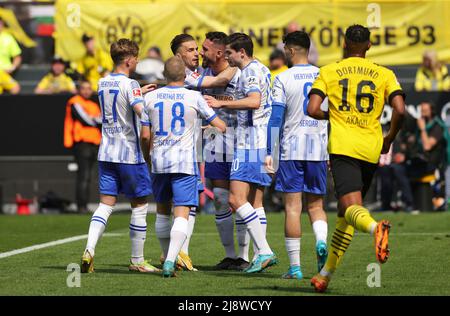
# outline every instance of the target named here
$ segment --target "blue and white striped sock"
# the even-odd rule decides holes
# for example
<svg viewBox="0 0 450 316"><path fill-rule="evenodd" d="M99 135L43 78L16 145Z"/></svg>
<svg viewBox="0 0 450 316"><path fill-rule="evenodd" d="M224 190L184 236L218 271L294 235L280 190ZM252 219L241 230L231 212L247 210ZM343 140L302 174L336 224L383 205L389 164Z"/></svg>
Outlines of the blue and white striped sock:
<svg viewBox="0 0 450 316"><path fill-rule="evenodd" d="M196 216L196 207L191 207L189 214L188 225L187 236L185 241L181 249L184 253L189 254L189 247L191 236L192 236L195 224Z"/></svg>
<svg viewBox="0 0 450 316"><path fill-rule="evenodd" d="M168 253L166 259L166 261L176 262L176 259L186 238L187 234L188 226L188 220L182 217L175 217L170 234L170 243Z"/></svg>
<svg viewBox="0 0 450 316"><path fill-rule="evenodd" d="M146 219L148 207L148 204L132 209L132 213L130 221L130 226L131 252L131 260L133 264L138 264L144 261L144 244L146 239L147 227Z"/></svg>
<svg viewBox="0 0 450 316"><path fill-rule="evenodd" d="M259 218L263 232L265 238L267 238L266 234L267 228L267 221L265 212L264 207L258 207L260 208L256 208L255 210ZM258 254L258 250L255 245L254 243L253 245L254 255L253 260L256 259L256 258Z"/></svg>
<svg viewBox="0 0 450 316"><path fill-rule="evenodd" d="M258 253L261 255L266 255L273 254L272 250L268 244L264 234L262 226L260 221L258 215L249 202L248 202L243 205L237 209L236 213L242 218L253 241L258 249Z"/></svg>
<svg viewBox="0 0 450 316"><path fill-rule="evenodd" d="M94 255L96 246L104 231L107 224L108 219L111 214L113 210L113 206L110 206L99 202L99 205L92 217L89 229L87 245L86 246L86 250L88 250L93 257Z"/></svg>
<svg viewBox="0 0 450 316"><path fill-rule="evenodd" d="M216 211L215 220L216 226L220 236L222 244L224 247L227 258L236 258L236 254L234 244L234 225L232 213L230 209L224 212L222 211Z"/></svg>
<svg viewBox="0 0 450 316"><path fill-rule="evenodd" d="M155 225L155 232L158 239L160 243L161 249L163 251L164 259L167 255L168 249L169 249L170 239L170 233L172 224L170 220L170 215L157 214L156 216Z"/></svg>
<svg viewBox="0 0 450 316"><path fill-rule="evenodd" d="M236 227L236 231L238 242L239 249L238 253L238 257L243 259L248 262L249 262L249 250L250 236L247 230L247 228L244 222L238 214L237 213L235 219Z"/></svg>

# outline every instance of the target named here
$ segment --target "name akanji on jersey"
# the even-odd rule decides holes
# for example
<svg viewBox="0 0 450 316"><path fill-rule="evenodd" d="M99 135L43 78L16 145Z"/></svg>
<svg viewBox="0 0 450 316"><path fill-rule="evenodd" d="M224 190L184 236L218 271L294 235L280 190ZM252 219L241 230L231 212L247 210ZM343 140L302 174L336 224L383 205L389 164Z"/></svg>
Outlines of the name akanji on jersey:
<svg viewBox="0 0 450 316"><path fill-rule="evenodd" d="M329 98L330 131L328 149L329 153L349 156L373 163L377 163L381 152L383 141L380 119L385 104L389 102L396 95L404 95L394 73L390 70L374 63L367 59L358 57L351 57L338 62L321 67L319 75L312 87L311 94L317 94Z"/></svg>

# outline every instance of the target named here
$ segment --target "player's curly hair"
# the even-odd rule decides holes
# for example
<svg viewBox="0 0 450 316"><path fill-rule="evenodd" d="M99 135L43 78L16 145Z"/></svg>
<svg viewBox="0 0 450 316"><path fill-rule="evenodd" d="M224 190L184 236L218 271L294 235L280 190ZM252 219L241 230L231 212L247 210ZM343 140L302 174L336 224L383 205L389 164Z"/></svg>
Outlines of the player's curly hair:
<svg viewBox="0 0 450 316"><path fill-rule="evenodd" d="M369 41L370 39L370 30L362 25L356 24L349 27L348 27L345 33L345 39L354 43L365 43Z"/></svg>
<svg viewBox="0 0 450 316"><path fill-rule="evenodd" d="M113 61L115 65L119 65L120 64L128 57L137 57L139 54L139 47L137 43L129 39L123 38L122 38L117 41L112 43L110 47L110 54Z"/></svg>
<svg viewBox="0 0 450 316"><path fill-rule="evenodd" d="M243 48L247 55L247 56L252 57L253 55L253 43L251 38L249 35L242 33L234 33L230 35L225 39L225 44L230 46L233 50L238 51Z"/></svg>

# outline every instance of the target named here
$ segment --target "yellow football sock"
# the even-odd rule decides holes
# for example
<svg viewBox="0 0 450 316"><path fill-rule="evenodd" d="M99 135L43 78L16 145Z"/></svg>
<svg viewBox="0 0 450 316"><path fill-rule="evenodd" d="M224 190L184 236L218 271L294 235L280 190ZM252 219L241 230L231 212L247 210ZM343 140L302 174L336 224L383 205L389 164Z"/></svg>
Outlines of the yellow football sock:
<svg viewBox="0 0 450 316"><path fill-rule="evenodd" d="M341 217L337 217L336 224L336 228L333 234L330 246L328 257L324 267L321 272L321 275L328 276L334 272L340 263L341 260L351 242L353 236L354 230L352 226L347 224L345 218Z"/></svg>
<svg viewBox="0 0 450 316"><path fill-rule="evenodd" d="M368 210L362 206L358 205L352 205L346 209L345 215L345 219L349 225L351 225L359 231L368 233L373 234L376 228L377 223L371 216Z"/></svg>

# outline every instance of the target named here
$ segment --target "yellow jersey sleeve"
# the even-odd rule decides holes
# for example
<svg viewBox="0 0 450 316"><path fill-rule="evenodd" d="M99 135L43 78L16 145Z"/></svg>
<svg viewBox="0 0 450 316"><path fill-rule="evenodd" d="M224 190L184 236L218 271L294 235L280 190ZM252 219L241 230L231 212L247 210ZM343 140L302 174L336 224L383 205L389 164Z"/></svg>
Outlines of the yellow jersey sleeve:
<svg viewBox="0 0 450 316"><path fill-rule="evenodd" d="M324 100L327 95L328 94L326 81L325 81L324 77L326 77L322 74L325 72L321 69L318 76L314 82L313 84L310 92L309 95L316 94L320 96L321 96Z"/></svg>
<svg viewBox="0 0 450 316"><path fill-rule="evenodd" d="M385 95L385 99L390 105L391 99L397 95L402 95L405 99L405 95L395 75L391 70L387 69L386 70L386 82Z"/></svg>

